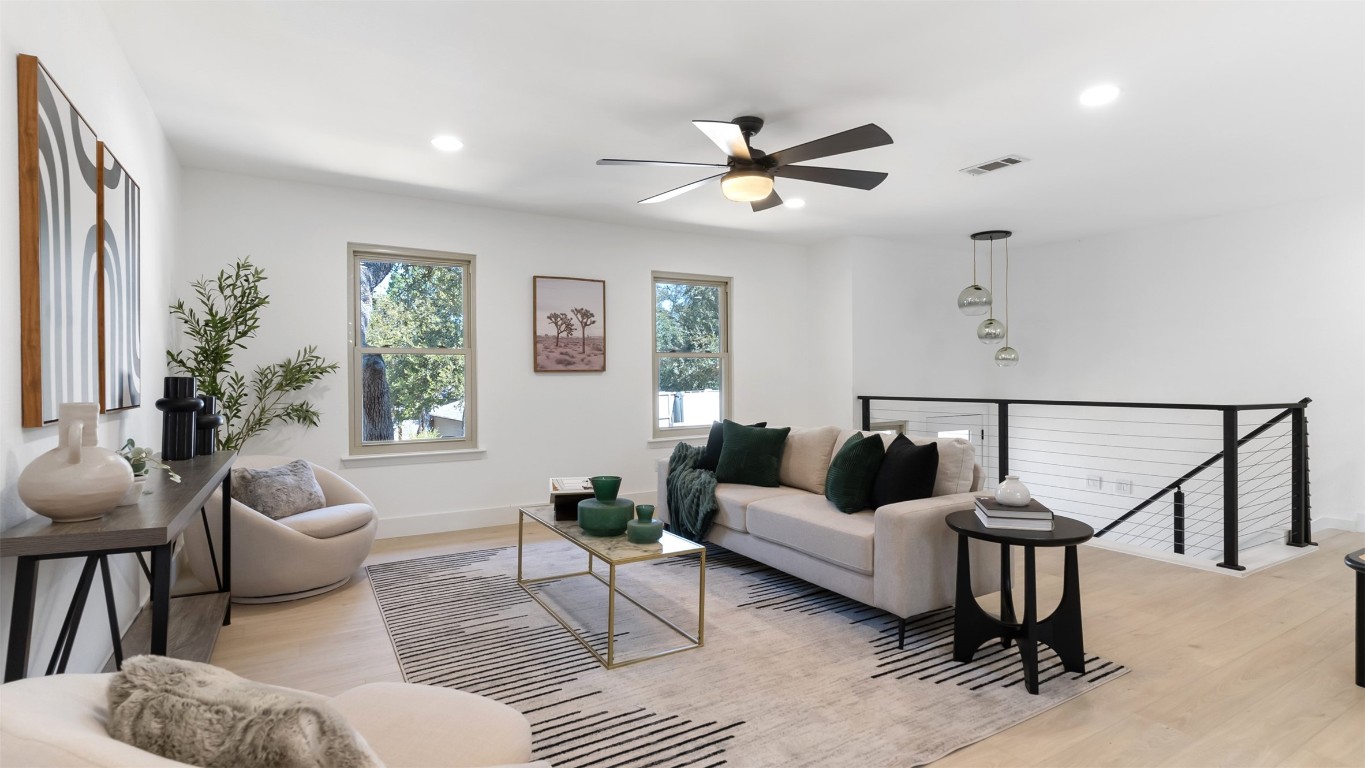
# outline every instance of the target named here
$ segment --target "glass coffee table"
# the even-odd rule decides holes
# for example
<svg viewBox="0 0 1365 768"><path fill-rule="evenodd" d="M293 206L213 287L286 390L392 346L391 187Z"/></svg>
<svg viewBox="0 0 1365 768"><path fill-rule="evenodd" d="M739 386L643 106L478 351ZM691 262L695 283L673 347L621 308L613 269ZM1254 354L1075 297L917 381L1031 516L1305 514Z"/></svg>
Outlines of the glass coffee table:
<svg viewBox="0 0 1365 768"><path fill-rule="evenodd" d="M612 538L587 535L574 520L556 520L553 505L520 507L518 518L517 585L538 603L608 670L704 646L704 623L706 550L704 546L665 531L660 542L648 544L631 543L624 534ZM690 633L619 589L617 583L617 567L629 564L676 557L699 554L697 621L696 634ZM607 587L607 617L606 650L605 656L550 603L531 587L535 585L580 576L592 576ZM587 565L585 570L532 578L524 578L523 559L526 547L524 528L527 518L547 528L586 553ZM687 641L683 644L619 660L616 651L616 600L619 595ZM599 560L608 567L606 579L594 569L594 563Z"/></svg>

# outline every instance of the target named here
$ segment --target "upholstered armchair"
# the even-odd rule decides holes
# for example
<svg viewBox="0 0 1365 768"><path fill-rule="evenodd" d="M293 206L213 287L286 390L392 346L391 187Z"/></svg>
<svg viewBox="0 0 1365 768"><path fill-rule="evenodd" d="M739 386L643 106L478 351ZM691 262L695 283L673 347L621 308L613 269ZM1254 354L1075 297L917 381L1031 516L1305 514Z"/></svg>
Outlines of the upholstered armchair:
<svg viewBox="0 0 1365 768"><path fill-rule="evenodd" d="M232 601L246 603L278 602L313 596L341 587L350 579L369 552L377 531L377 516L372 503L365 494L335 473L313 464L313 471L325 498L325 507L275 520L233 499L231 508L232 544ZM188 564L198 580L212 588L216 584L214 562L222 563L221 515L211 514L207 516L213 543L212 558L202 525L191 525L186 529L185 542ZM235 462L237 467L260 469L287 464L292 458L275 456L242 456ZM216 491L207 504L210 510L221 509L221 494Z"/></svg>

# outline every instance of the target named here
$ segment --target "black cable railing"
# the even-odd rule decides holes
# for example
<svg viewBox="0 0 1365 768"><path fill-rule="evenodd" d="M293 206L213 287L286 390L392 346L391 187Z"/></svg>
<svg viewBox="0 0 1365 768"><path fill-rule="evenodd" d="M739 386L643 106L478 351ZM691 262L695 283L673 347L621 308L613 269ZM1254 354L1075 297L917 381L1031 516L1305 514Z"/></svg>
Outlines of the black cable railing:
<svg viewBox="0 0 1365 768"><path fill-rule="evenodd" d="M988 476L1002 479L1013 471L1027 475L1029 486L1052 507L1093 524L1099 536L1125 544L1166 550L1176 554L1220 558L1219 566L1239 570L1238 551L1284 536L1294 546L1312 546L1306 408L1311 401L1244 405L882 396L860 396L863 429L894 429L914 434L958 434L971 438ZM1268 419L1260 412L1275 411Z"/></svg>

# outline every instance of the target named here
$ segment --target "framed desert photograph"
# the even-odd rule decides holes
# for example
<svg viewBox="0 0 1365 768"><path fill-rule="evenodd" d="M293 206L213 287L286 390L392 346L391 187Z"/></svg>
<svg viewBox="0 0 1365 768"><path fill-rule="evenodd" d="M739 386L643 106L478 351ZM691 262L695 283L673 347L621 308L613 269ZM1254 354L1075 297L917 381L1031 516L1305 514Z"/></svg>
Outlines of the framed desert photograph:
<svg viewBox="0 0 1365 768"><path fill-rule="evenodd" d="M539 372L605 372L605 280L565 277L533 276L533 297L534 371Z"/></svg>

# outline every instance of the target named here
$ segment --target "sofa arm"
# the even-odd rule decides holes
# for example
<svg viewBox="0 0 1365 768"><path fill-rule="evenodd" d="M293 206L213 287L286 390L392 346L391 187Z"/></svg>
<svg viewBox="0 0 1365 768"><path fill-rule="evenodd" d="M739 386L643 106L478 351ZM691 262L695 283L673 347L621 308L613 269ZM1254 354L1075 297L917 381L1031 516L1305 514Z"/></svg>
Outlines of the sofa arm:
<svg viewBox="0 0 1365 768"><path fill-rule="evenodd" d="M957 536L943 521L951 512L973 509L975 502L973 493L960 493L890 504L877 509L874 518L874 604L902 618L952 605L955 601ZM971 546L973 592L978 595L996 592L1000 587L1000 559L996 545L972 539Z"/></svg>
<svg viewBox="0 0 1365 768"><path fill-rule="evenodd" d="M666 524L670 522L666 482L668 474L669 458L662 458L657 460L656 466L657 482L654 519L660 520Z"/></svg>

